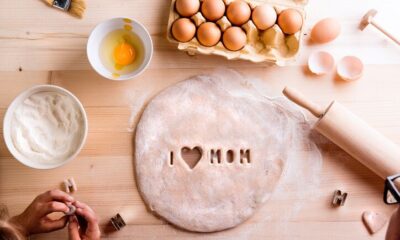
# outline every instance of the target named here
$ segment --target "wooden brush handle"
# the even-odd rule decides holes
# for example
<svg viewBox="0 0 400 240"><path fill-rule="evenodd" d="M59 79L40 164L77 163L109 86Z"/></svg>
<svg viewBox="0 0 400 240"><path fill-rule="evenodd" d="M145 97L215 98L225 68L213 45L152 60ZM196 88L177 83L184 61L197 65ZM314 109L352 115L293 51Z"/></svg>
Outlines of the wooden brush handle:
<svg viewBox="0 0 400 240"><path fill-rule="evenodd" d="M283 94L289 99L293 102L309 111L315 116L318 118L322 117L325 111L325 110L318 105L307 99L306 97L296 90L289 87L285 87L283 91Z"/></svg>

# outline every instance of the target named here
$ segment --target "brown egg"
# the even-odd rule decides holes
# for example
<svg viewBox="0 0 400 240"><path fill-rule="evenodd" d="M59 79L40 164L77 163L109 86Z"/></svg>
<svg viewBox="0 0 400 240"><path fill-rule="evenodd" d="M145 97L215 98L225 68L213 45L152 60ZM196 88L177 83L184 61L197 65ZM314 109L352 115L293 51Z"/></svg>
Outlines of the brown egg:
<svg viewBox="0 0 400 240"><path fill-rule="evenodd" d="M200 1L198 0L177 0L175 4L176 10L181 16L185 17L189 17L193 15L199 11L200 5Z"/></svg>
<svg viewBox="0 0 400 240"><path fill-rule="evenodd" d="M226 30L223 35L223 40L224 46L228 49L232 51L236 51L242 49L245 45L247 40L246 33L239 27L233 26L235 27L231 27Z"/></svg>
<svg viewBox="0 0 400 240"><path fill-rule="evenodd" d="M271 6L267 4L263 4L256 7L253 11L252 15L252 19L254 23L259 30L265 30L273 26L275 23L277 19L277 14L274 8Z"/></svg>
<svg viewBox="0 0 400 240"><path fill-rule="evenodd" d="M341 31L341 27L338 21L332 18L325 18L316 23L312 29L311 34L311 38L313 42L318 43L327 43L337 38Z"/></svg>
<svg viewBox="0 0 400 240"><path fill-rule="evenodd" d="M205 46L210 47L216 45L219 41L221 37L221 31L217 25L215 23L211 22L206 22L202 24L201 24L197 31L197 38L200 43L201 44Z"/></svg>
<svg viewBox="0 0 400 240"><path fill-rule="evenodd" d="M297 10L293 9L286 9L279 14L278 20L278 24L279 26L285 34L293 34L299 31L303 25L303 21L302 16Z"/></svg>
<svg viewBox="0 0 400 240"><path fill-rule="evenodd" d="M241 0L236 0L229 4L229 5L227 9L227 13L226 14L229 21L234 25L241 25L247 22L250 18L251 14L251 10L249 5L245 2Z"/></svg>
<svg viewBox="0 0 400 240"><path fill-rule="evenodd" d="M187 42L191 40L194 36L196 31L196 27L195 25L190 19L186 18L180 18L175 21L172 25L172 34L175 39L180 42Z"/></svg>
<svg viewBox="0 0 400 240"><path fill-rule="evenodd" d="M201 11L203 15L207 20L211 21L215 21L223 17L223 16L225 12L225 5L223 1L221 0L204 0L201 7Z"/></svg>

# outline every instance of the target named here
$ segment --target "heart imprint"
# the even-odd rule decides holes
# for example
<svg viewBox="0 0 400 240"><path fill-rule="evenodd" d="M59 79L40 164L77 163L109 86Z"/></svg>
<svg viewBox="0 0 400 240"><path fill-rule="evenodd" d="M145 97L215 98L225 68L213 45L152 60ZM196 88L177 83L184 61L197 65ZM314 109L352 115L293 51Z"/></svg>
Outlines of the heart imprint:
<svg viewBox="0 0 400 240"><path fill-rule="evenodd" d="M183 147L181 150L181 156L182 158L191 169L193 169L198 163L201 160L202 156L202 149L199 147L197 146L193 148L192 149L188 147Z"/></svg>
<svg viewBox="0 0 400 240"><path fill-rule="evenodd" d="M384 227L387 221L387 217L383 214L370 211L366 211L362 214L362 218L365 225L370 233L371 234L373 234L378 231Z"/></svg>

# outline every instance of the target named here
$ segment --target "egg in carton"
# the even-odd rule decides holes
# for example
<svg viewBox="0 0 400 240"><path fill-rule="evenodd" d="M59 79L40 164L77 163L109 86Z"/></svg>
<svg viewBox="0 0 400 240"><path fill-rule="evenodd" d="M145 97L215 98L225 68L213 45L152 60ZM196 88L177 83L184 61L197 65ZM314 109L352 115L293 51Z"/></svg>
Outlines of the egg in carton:
<svg viewBox="0 0 400 240"><path fill-rule="evenodd" d="M301 36L305 19L305 13L304 8L308 0L183 0L172 0L171 4L168 24L167 37L170 42L178 43L178 49L185 51L191 55L198 53L208 55L212 54L222 56L228 59L242 59L254 62L268 62L283 65L295 59L299 51Z"/></svg>

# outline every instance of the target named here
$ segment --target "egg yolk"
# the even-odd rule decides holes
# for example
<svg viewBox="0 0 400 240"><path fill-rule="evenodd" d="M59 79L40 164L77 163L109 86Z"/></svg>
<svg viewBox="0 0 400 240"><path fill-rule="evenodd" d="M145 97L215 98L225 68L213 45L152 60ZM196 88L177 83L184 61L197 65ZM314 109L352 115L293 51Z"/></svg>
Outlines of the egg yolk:
<svg viewBox="0 0 400 240"><path fill-rule="evenodd" d="M115 63L119 65L124 66L128 65L134 62L136 55L135 50L131 44L125 42L123 43L118 44L114 50L114 57Z"/></svg>

